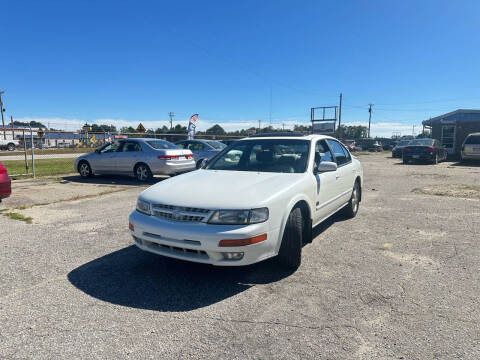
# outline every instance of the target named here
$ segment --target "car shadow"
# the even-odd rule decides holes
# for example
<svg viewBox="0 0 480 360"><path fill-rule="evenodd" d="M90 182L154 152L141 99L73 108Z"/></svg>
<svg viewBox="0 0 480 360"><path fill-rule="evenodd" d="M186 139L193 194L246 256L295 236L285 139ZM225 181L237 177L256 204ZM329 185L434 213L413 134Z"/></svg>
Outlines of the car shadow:
<svg viewBox="0 0 480 360"><path fill-rule="evenodd" d="M315 238L325 231L333 225L338 222L342 222L348 220L350 220L349 219L340 213L336 213L325 220L312 229L312 241L315 241Z"/></svg>
<svg viewBox="0 0 480 360"><path fill-rule="evenodd" d="M458 161L449 165L449 166L462 167L480 167L480 161L476 161L472 160L470 161L464 160L466 161Z"/></svg>
<svg viewBox="0 0 480 360"><path fill-rule="evenodd" d="M257 284L264 284L278 281L294 273L278 267L273 258L253 265L238 267L219 267L177 260L152 254L143 251L132 245L89 262L75 269L68 274L69 281L80 290L93 297L109 303L136 308L167 312L175 312L188 311L211 305L240 293Z"/></svg>
<svg viewBox="0 0 480 360"><path fill-rule="evenodd" d="M113 185L128 185L132 186L145 185L152 185L157 183L168 178L168 176L161 177L157 176L146 182L141 182L133 177L117 175L96 175L92 177L87 178L83 178L78 175L71 175L69 176L63 176L62 180L66 182L82 183L87 184Z"/></svg>

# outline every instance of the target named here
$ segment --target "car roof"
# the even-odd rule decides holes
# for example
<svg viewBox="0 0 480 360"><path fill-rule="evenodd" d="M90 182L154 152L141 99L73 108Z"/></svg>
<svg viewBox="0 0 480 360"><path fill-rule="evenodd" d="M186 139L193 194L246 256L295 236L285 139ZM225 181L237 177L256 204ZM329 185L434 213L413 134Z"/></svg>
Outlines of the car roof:
<svg viewBox="0 0 480 360"><path fill-rule="evenodd" d="M125 139L115 139L118 141L138 141L142 142L151 141L165 141L169 142L166 140L155 138L127 138Z"/></svg>
<svg viewBox="0 0 480 360"><path fill-rule="evenodd" d="M467 137L474 136L479 136L480 134L480 132L474 132L476 133L471 133L467 135Z"/></svg>
<svg viewBox="0 0 480 360"><path fill-rule="evenodd" d="M283 135L283 133L279 133L277 134L274 133L270 134L265 134L268 136L259 136L264 134L257 134L256 136L252 136L241 139L242 140L251 140L266 139L264 140L271 139L284 139L307 140L314 140L327 139L331 139L338 140L328 135L312 134L308 134L290 133L293 135Z"/></svg>

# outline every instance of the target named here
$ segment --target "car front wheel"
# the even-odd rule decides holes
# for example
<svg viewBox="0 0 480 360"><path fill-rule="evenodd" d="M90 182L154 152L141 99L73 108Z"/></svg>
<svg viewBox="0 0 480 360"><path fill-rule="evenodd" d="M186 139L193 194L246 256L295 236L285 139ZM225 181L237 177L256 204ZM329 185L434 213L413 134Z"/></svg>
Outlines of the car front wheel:
<svg viewBox="0 0 480 360"><path fill-rule="evenodd" d="M288 218L282 240L278 255L278 262L284 267L290 269L297 269L301 263L302 242L303 224L301 209L297 207L298 208L293 209Z"/></svg>
<svg viewBox="0 0 480 360"><path fill-rule="evenodd" d="M348 217L349 218L354 218L358 212L360 200L360 194L361 190L358 182L356 181L352 191L351 198L348 204L344 207L343 211L344 215Z"/></svg>
<svg viewBox="0 0 480 360"><path fill-rule="evenodd" d="M87 178L92 176L92 171L90 166L86 161L82 161L79 166L78 171L79 169L79 173L82 178Z"/></svg>

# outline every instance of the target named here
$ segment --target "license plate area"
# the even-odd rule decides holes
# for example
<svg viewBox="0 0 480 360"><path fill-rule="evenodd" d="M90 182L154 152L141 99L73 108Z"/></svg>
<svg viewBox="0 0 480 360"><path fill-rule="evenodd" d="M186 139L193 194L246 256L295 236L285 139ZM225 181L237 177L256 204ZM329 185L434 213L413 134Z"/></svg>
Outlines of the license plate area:
<svg viewBox="0 0 480 360"><path fill-rule="evenodd" d="M421 158L420 157L419 155L413 155L412 158L417 159Z"/></svg>

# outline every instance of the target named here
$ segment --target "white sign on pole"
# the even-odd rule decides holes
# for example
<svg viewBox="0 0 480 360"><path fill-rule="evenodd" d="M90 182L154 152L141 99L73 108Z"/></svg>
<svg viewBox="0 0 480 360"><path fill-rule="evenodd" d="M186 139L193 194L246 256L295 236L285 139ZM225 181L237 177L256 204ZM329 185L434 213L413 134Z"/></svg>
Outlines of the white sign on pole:
<svg viewBox="0 0 480 360"><path fill-rule="evenodd" d="M312 126L313 133L316 134L333 134L335 130L335 123L333 122L314 122Z"/></svg>

